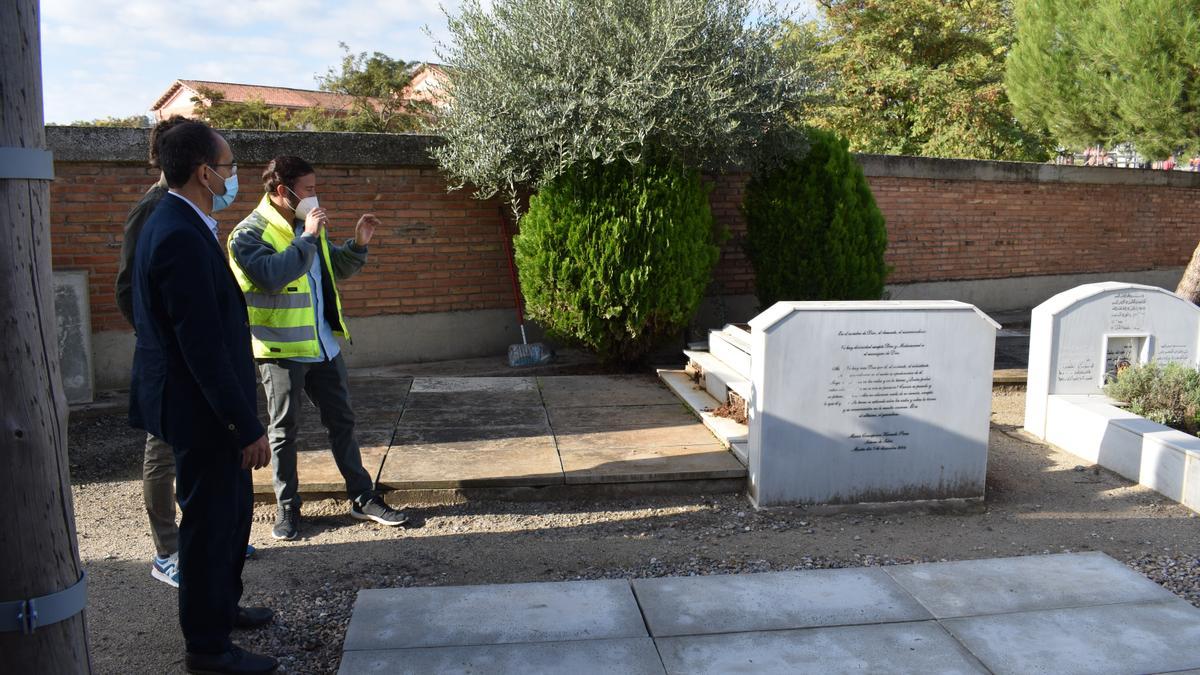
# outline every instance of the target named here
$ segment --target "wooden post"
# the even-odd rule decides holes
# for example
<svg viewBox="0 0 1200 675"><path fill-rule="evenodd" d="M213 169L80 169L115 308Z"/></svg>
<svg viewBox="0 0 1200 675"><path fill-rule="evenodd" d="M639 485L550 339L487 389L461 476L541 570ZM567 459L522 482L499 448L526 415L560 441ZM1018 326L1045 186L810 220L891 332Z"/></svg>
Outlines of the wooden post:
<svg viewBox="0 0 1200 675"><path fill-rule="evenodd" d="M37 168L23 169L28 157L19 152L6 154L0 170L0 602L26 600L66 590L80 579L82 568L77 546L66 449L66 405L59 372L49 234L49 180L23 177L38 173ZM8 149L45 149L40 58L39 11L37 0L5 0L0 3L0 153ZM0 670L16 673L75 673L91 671L83 613L29 633L0 631Z"/></svg>

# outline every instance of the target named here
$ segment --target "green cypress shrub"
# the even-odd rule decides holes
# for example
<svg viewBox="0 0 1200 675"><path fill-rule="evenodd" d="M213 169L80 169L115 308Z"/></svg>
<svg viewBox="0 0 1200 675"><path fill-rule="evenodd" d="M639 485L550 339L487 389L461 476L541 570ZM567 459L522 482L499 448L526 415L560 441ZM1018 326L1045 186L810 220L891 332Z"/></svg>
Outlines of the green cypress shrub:
<svg viewBox="0 0 1200 675"><path fill-rule="evenodd" d="M698 172L675 162L646 162L635 165L620 160L607 164L596 163L569 169L533 196L513 246L528 315L557 338L592 349L605 363L636 363L668 335L675 334L688 323L702 297L719 251L707 194Z"/></svg>
<svg viewBox="0 0 1200 675"><path fill-rule="evenodd" d="M810 148L804 155L776 162L756 172L747 183L742 204L747 222L746 249L756 275L756 295L764 308L780 300L849 300L881 298L888 269L883 258L887 243L886 225L860 167L848 150L847 142L828 131L809 129Z"/></svg>

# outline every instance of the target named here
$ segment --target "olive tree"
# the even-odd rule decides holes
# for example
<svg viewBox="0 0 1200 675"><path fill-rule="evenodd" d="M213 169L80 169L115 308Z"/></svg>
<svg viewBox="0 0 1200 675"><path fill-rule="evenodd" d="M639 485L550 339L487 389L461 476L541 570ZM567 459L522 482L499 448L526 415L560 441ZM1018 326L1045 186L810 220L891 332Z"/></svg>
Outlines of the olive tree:
<svg viewBox="0 0 1200 675"><path fill-rule="evenodd" d="M767 133L782 125L805 93L802 69L777 49L786 34L785 15L764 0L493 0L488 10L477 0L464 0L457 15L448 15L450 42L438 44L438 54L454 71L445 93L452 102L437 124L445 143L434 154L457 188L471 183L481 198L502 193L514 202L521 189L539 189L571 168L669 155L694 168L713 169L748 161Z"/></svg>

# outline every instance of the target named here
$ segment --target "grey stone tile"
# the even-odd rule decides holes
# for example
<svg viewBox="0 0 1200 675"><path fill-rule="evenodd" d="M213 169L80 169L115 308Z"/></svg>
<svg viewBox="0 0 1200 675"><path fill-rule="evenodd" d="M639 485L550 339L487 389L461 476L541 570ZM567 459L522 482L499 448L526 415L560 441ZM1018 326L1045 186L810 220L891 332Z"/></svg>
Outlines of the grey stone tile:
<svg viewBox="0 0 1200 675"><path fill-rule="evenodd" d="M546 407L591 407L649 405L679 403L673 394L652 374L621 375L546 376L537 378Z"/></svg>
<svg viewBox="0 0 1200 675"><path fill-rule="evenodd" d="M653 641L648 638L623 639L428 648L346 652L338 672L347 675L369 675L373 673L403 675L478 673L501 675L529 675L534 673L552 675L662 675L664 671Z"/></svg>
<svg viewBox="0 0 1200 675"><path fill-rule="evenodd" d="M882 568L938 618L1075 607L1123 602L1166 600L1174 597L1171 593L1103 553L1091 552L895 566Z"/></svg>
<svg viewBox="0 0 1200 675"><path fill-rule="evenodd" d="M817 673L824 675L874 673L911 673L920 675L986 673L974 658L935 622L923 622L697 636L655 638L668 673L724 675L728 673L780 674Z"/></svg>
<svg viewBox="0 0 1200 675"><path fill-rule="evenodd" d="M327 437L316 434L302 434L298 444L300 449L297 453L297 472L301 493L345 493L345 482L330 451ZM361 433L357 435L360 446L360 456L364 468L373 479L377 476L388 452L388 443L392 435L388 433ZM261 494L273 493L272 478L272 465L268 465L252 472L253 492Z"/></svg>
<svg viewBox="0 0 1200 675"><path fill-rule="evenodd" d="M509 391L449 391L415 392L410 393L404 402L405 408L411 410L434 408L462 409L495 408L523 408L540 407L542 403L541 397L536 389Z"/></svg>
<svg viewBox="0 0 1200 675"><path fill-rule="evenodd" d="M411 393L430 392L465 392L472 391L497 393L523 391L536 391L537 387L535 377L419 377L412 380Z"/></svg>
<svg viewBox="0 0 1200 675"><path fill-rule="evenodd" d="M398 433L379 474L379 484L394 489L442 489L485 486L500 487L558 485L564 482L561 462L552 437L533 430L508 428L508 435L489 438L474 438L470 428L455 435L451 429L441 430L440 437L459 439L440 442L412 442L407 433Z"/></svg>
<svg viewBox="0 0 1200 675"><path fill-rule="evenodd" d="M448 408L405 409L399 419L398 428L409 429L451 427L476 427L533 426L546 427L546 416L544 408L539 407Z"/></svg>
<svg viewBox="0 0 1200 675"><path fill-rule="evenodd" d="M997 675L1015 674L1091 675L1164 672L1200 668L1200 610L1178 598L1165 602L1146 602L980 616L944 620L941 624Z"/></svg>
<svg viewBox="0 0 1200 675"><path fill-rule="evenodd" d="M826 626L929 620L931 615L887 575L877 568L847 569L647 579L634 580L633 586L651 633L654 637L791 629Z"/></svg>
<svg viewBox="0 0 1200 675"><path fill-rule="evenodd" d="M523 584L365 590L359 592L343 646L346 651L426 647L503 644L510 643L648 637L639 609L628 582L621 580L529 583Z"/></svg>
<svg viewBox="0 0 1200 675"><path fill-rule="evenodd" d="M715 438L707 428L679 403L663 405L587 408L549 408L550 422L561 450L590 450L598 448L648 448L687 445L704 445L714 442Z"/></svg>
<svg viewBox="0 0 1200 675"><path fill-rule="evenodd" d="M693 445L640 448L611 448L561 449L560 454L565 474L567 484L589 484L619 482L639 482L673 480L696 480L746 477L746 469L730 452L715 440L706 445Z"/></svg>

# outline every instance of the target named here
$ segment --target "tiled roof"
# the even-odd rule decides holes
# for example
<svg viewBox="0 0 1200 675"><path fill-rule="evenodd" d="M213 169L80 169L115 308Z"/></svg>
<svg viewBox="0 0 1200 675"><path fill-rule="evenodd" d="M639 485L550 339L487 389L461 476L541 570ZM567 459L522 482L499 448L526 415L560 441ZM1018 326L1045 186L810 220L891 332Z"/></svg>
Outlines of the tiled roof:
<svg viewBox="0 0 1200 675"><path fill-rule="evenodd" d="M194 92L202 88L210 89L223 94L227 102L247 102L251 100L260 100L271 106L289 108L320 108L328 110L344 110L350 108L352 101L351 97L341 94L320 91L268 86L193 80L176 80L171 86L154 104L151 109L156 110L163 106L182 86Z"/></svg>

